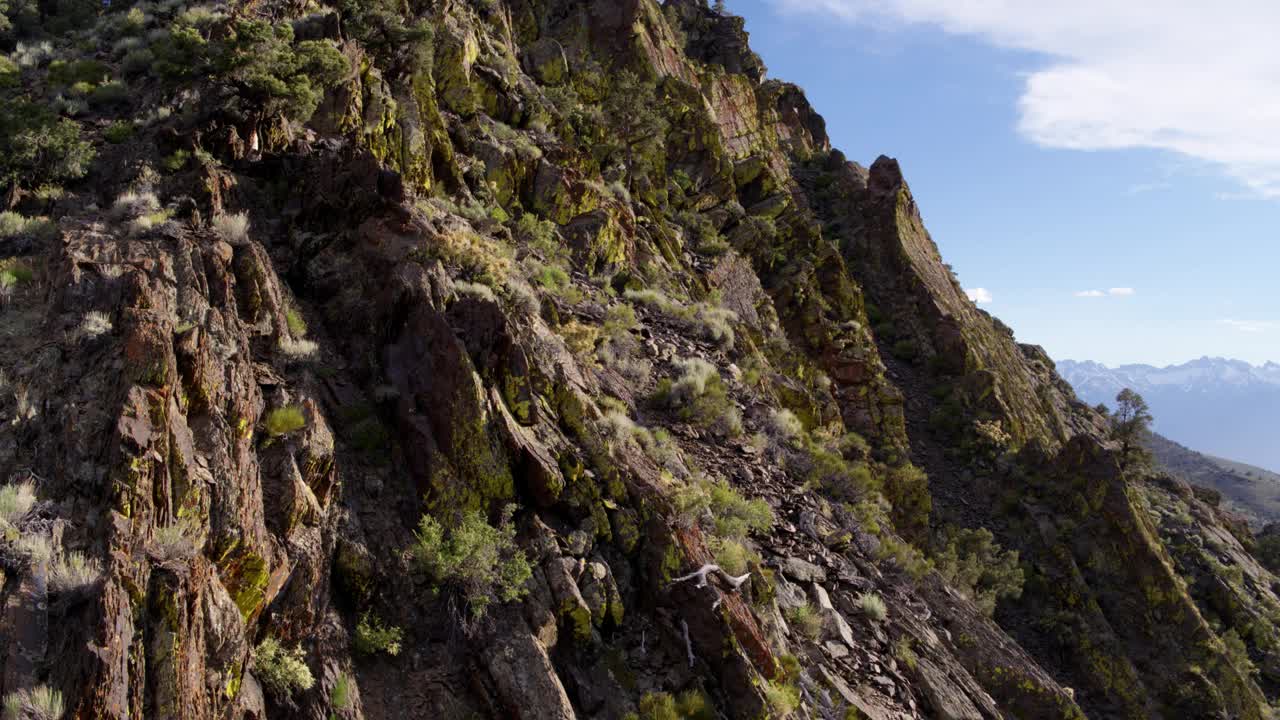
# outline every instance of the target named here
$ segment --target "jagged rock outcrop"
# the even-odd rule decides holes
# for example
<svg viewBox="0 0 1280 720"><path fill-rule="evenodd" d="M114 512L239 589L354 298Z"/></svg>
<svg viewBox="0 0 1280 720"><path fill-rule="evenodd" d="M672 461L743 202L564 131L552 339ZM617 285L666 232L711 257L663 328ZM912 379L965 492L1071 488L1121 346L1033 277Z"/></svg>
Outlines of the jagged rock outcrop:
<svg viewBox="0 0 1280 720"><path fill-rule="evenodd" d="M1274 576L1252 558L1248 528L1177 483L1123 473L1105 438L1107 420L1077 401L1047 356L969 302L940 258L896 162L883 157L866 170L831 149L823 121L796 86L768 79L738 20L694 0L441 0L408 4L335 2L306 7L275 2L60 9L45 26L19 17L14 71L0 64L4 106L48 100L97 155L83 180L68 171L61 192L5 177L13 207L51 219L24 220L0 239L4 304L0 311L0 476L2 693L55 688L74 718L666 717L657 710L738 718L1261 717L1278 684ZM1023 560L991 618L940 547L948 526L988 529ZM81 110L64 98L99 97Z"/></svg>

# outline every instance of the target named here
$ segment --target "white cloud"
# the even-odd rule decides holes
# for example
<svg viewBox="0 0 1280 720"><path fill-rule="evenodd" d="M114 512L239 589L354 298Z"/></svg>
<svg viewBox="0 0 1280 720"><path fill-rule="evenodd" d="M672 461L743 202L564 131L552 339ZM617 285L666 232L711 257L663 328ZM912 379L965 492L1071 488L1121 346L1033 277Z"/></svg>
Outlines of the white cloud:
<svg viewBox="0 0 1280 720"><path fill-rule="evenodd" d="M1089 150L1144 148L1167 150L1219 166L1255 193L1280 198L1280 76L1280 52L1275 51L1275 28L1280 25L1280 4L1272 0L1129 0L772 0L785 9L825 13L853 22L933 25L949 33L976 37L992 45L1044 54L1048 63L1028 73L1019 105L1019 132L1047 147Z"/></svg>
<svg viewBox="0 0 1280 720"><path fill-rule="evenodd" d="M966 289L965 291L970 300L977 304L987 304L993 302L993 297L990 291L985 288L978 288Z"/></svg>
<svg viewBox="0 0 1280 720"><path fill-rule="evenodd" d="M1276 329L1280 324L1266 321L1243 320L1235 319L1224 319L1219 322L1244 333L1258 333L1267 332Z"/></svg>
<svg viewBox="0 0 1280 720"><path fill-rule="evenodd" d="M1085 291L1080 291L1075 293L1075 297L1088 298L1097 298L1106 296L1105 292L1098 290L1087 290Z"/></svg>
<svg viewBox="0 0 1280 720"><path fill-rule="evenodd" d="M1137 294L1135 289L1130 287L1114 287L1116 288L1111 288L1107 291L1110 296L1132 296Z"/></svg>

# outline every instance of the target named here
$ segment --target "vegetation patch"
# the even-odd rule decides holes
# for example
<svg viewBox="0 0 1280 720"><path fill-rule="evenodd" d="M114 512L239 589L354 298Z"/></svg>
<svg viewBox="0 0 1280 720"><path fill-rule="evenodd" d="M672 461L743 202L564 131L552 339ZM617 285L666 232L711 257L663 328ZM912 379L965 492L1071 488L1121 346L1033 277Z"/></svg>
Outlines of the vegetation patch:
<svg viewBox="0 0 1280 720"><path fill-rule="evenodd" d="M515 544L515 528L511 521L516 506L510 505L504 509L498 526L490 525L479 511L463 511L450 525L448 531L431 515L423 515L417 531L414 554L419 564L439 586L457 589L466 602L473 617L481 617L491 603L514 601L527 593L526 582L533 574L525 553Z"/></svg>
<svg viewBox="0 0 1280 720"><path fill-rule="evenodd" d="M268 689L280 696L287 697L298 691L308 691L314 684L314 679L305 661L304 653L300 645L290 649L283 647L276 638L268 636L258 645L253 653L254 667L254 675Z"/></svg>

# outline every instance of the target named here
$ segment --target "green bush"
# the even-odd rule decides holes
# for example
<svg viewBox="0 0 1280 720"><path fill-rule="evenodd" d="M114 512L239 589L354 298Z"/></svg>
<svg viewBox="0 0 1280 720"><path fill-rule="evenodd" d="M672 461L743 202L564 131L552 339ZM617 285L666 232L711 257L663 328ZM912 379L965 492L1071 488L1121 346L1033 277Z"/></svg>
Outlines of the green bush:
<svg viewBox="0 0 1280 720"><path fill-rule="evenodd" d="M909 669L914 670L917 666L919 658L913 648L911 636L903 635L893 644L893 653L895 658Z"/></svg>
<svg viewBox="0 0 1280 720"><path fill-rule="evenodd" d="M25 236L41 240L51 240L57 237L58 233L57 226L46 217L25 217L15 212L7 211L0 213L0 238L7 238ZM22 281L30 280L29 276Z"/></svg>
<svg viewBox="0 0 1280 720"><path fill-rule="evenodd" d="M710 516L712 525L708 529L720 538L743 539L751 532L766 533L772 526L774 519L772 509L762 498L747 499L725 480L710 480L697 476L678 492L675 499L678 510L689 524Z"/></svg>
<svg viewBox="0 0 1280 720"><path fill-rule="evenodd" d="M14 87L20 84L20 69L16 63L4 56L0 54L0 89Z"/></svg>
<svg viewBox="0 0 1280 720"><path fill-rule="evenodd" d="M818 612L807 603L786 610L786 618L791 627L804 636L815 641L821 634L822 622Z"/></svg>
<svg viewBox="0 0 1280 720"><path fill-rule="evenodd" d="M91 106L98 108L122 105L128 102L129 92L125 84L119 81L112 81L102 84L93 89L88 98Z"/></svg>
<svg viewBox="0 0 1280 720"><path fill-rule="evenodd" d="M1257 675L1259 671L1249 656L1247 646L1233 627L1221 636L1225 647L1227 656L1232 665L1241 673L1247 677Z"/></svg>
<svg viewBox="0 0 1280 720"><path fill-rule="evenodd" d="M51 591L63 593L73 592L97 583L102 576L102 570L101 563L78 552L72 552L58 556L49 568L48 575L48 586Z"/></svg>
<svg viewBox="0 0 1280 720"><path fill-rule="evenodd" d="M361 617L357 625L354 641L354 645L357 652L366 655L373 655L379 652L384 652L392 656L397 656L401 650L403 632L400 627L384 625L378 617L365 613Z"/></svg>
<svg viewBox="0 0 1280 720"><path fill-rule="evenodd" d="M0 486L0 526L16 526L27 514L36 502L35 487L32 482L19 482Z"/></svg>
<svg viewBox="0 0 1280 720"><path fill-rule="evenodd" d="M941 551L935 555L936 566L947 582L976 603L986 615L991 616L999 599L1020 597L1024 581L1024 573L1019 564L1018 551L1002 551L991 532L985 528L957 530L950 528L942 534Z"/></svg>
<svg viewBox="0 0 1280 720"><path fill-rule="evenodd" d="M162 160L162 167L168 172L176 172L186 167L191 157L190 151L179 149Z"/></svg>
<svg viewBox="0 0 1280 720"><path fill-rule="evenodd" d="M297 406L286 406L269 411L265 419L265 426L269 434L273 436L282 436L291 432L304 428L306 424L305 416L301 408Z"/></svg>
<svg viewBox="0 0 1280 720"><path fill-rule="evenodd" d="M728 396L727 388L713 365L699 358L682 359L675 364L680 373L673 379L660 383L654 398L656 402L677 410L681 419L709 429L722 436L737 437L743 430L741 415Z"/></svg>
<svg viewBox="0 0 1280 720"><path fill-rule="evenodd" d="M877 622L885 620L887 616L887 606L881 597L876 593L861 593L858 597L858 602L861 609L869 618Z"/></svg>
<svg viewBox="0 0 1280 720"><path fill-rule="evenodd" d="M772 717L785 718L791 715L800 706L800 697L798 688L794 685L778 682L766 681L763 686L765 698L773 713Z"/></svg>
<svg viewBox="0 0 1280 720"><path fill-rule="evenodd" d="M308 327L300 312L292 308L288 308L285 313L287 325L291 334L297 338L303 338L307 335Z"/></svg>
<svg viewBox="0 0 1280 720"><path fill-rule="evenodd" d="M345 673L341 673L338 677L330 694L329 702L334 709L343 712L351 711L354 705L354 698L352 695L352 690L355 684L354 678Z"/></svg>
<svg viewBox="0 0 1280 720"><path fill-rule="evenodd" d="M749 572L751 568L760 564L760 556L737 540L730 538L713 538L711 544L716 564L731 575L740 576Z"/></svg>
<svg viewBox="0 0 1280 720"><path fill-rule="evenodd" d="M155 57L154 70L168 79L207 78L244 103L245 110L258 117L271 117L282 114L291 120L306 121L313 114L325 90L340 81L349 70L348 61L331 41L321 40L295 41L290 23L246 18L221 19L196 26L184 15L172 24L167 35L157 39L151 48Z"/></svg>
<svg viewBox="0 0 1280 720"><path fill-rule="evenodd" d="M929 518L932 508L932 503L927 474L909 462L890 469L885 485L885 494L892 506L892 517L896 530L905 537L920 542L928 537Z"/></svg>
<svg viewBox="0 0 1280 720"><path fill-rule="evenodd" d="M82 139L80 125L73 120L57 117L47 107L22 100L0 101L0 187L17 183L27 187L81 178L86 174L95 154L90 142Z"/></svg>
<svg viewBox="0 0 1280 720"><path fill-rule="evenodd" d="M134 127L132 122L124 120L117 120L107 127L103 132L104 139L113 144L119 144L124 142L132 136L134 131Z"/></svg>
<svg viewBox="0 0 1280 720"><path fill-rule="evenodd" d="M432 516L424 515L420 521L414 553L419 563L437 584L456 589L461 593L474 617L482 616L490 603L514 601L527 593L526 582L533 574L525 553L515 544L515 529L510 519L516 506L508 505L497 528L490 525L479 511L464 511L448 531Z"/></svg>
<svg viewBox="0 0 1280 720"><path fill-rule="evenodd" d="M6 695L3 701L5 720L59 720L64 714L64 701L61 693L42 684L34 688L17 690Z"/></svg>
<svg viewBox="0 0 1280 720"><path fill-rule="evenodd" d="M639 706L639 713L631 713L626 716L627 720L715 720L716 716L714 708L705 694L695 689L684 691L677 698L665 692L647 692L641 699Z"/></svg>
<svg viewBox="0 0 1280 720"><path fill-rule="evenodd" d="M253 654L254 666L254 675L264 686L278 695L287 697L299 690L306 691L314 685L314 679L304 659L304 654L301 646L296 646L291 650L285 648L273 637L267 637L258 645Z"/></svg>

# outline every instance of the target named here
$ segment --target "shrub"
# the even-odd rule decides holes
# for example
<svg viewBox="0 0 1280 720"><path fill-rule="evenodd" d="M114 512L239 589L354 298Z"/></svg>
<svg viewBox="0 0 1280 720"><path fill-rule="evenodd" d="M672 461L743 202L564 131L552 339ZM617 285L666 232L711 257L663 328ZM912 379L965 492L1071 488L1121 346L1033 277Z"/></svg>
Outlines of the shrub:
<svg viewBox="0 0 1280 720"><path fill-rule="evenodd" d="M799 707L800 701L799 691L794 685L770 681L766 681L763 685L764 694L767 702L776 718L784 718L792 714Z"/></svg>
<svg viewBox="0 0 1280 720"><path fill-rule="evenodd" d="M278 346L281 352L290 359L300 361L314 359L318 352L318 344L313 341L303 339L301 340L290 337L281 337L278 342Z"/></svg>
<svg viewBox="0 0 1280 720"><path fill-rule="evenodd" d="M155 64L156 56L152 50L140 47L129 50L121 61L121 68L124 73L129 76L133 76L140 75L146 72Z"/></svg>
<svg viewBox="0 0 1280 720"><path fill-rule="evenodd" d="M715 538L711 543L716 563L725 571L732 575L739 576L745 574L754 566L758 565L760 560L759 556L739 541L731 538Z"/></svg>
<svg viewBox="0 0 1280 720"><path fill-rule="evenodd" d="M7 57L0 55L0 88L15 87L20 84L20 69L18 65Z"/></svg>
<svg viewBox="0 0 1280 720"><path fill-rule="evenodd" d="M891 535L885 535L880 538L880 547L877 554L879 559L892 559L895 565L907 573L914 579L918 580L924 577L933 567L933 563L927 558L914 546Z"/></svg>
<svg viewBox="0 0 1280 720"><path fill-rule="evenodd" d="M95 154L91 143L82 139L80 125L73 120L57 117L46 107L22 100L0 101L0 186L18 183L28 187L47 183L81 178L86 174Z"/></svg>
<svg viewBox="0 0 1280 720"><path fill-rule="evenodd" d="M691 688L676 697L664 692L652 692L644 694L639 704L639 713L630 713L624 717L628 720L715 720L716 716L715 710L703 692Z"/></svg>
<svg viewBox="0 0 1280 720"><path fill-rule="evenodd" d="M515 224L516 236L527 243L545 259L552 262L566 258L568 254L565 248L561 244L558 237L555 223L542 219L531 213L524 213Z"/></svg>
<svg viewBox="0 0 1280 720"><path fill-rule="evenodd" d="M881 597L874 593L866 592L868 593L861 593L858 597L859 608L871 619L877 622L885 620L887 616L887 608L885 603Z"/></svg>
<svg viewBox="0 0 1280 720"><path fill-rule="evenodd" d="M285 311L286 324L289 330L290 334L297 338L302 338L306 336L308 331L308 327L302 315L295 308L290 308Z"/></svg>
<svg viewBox="0 0 1280 720"><path fill-rule="evenodd" d="M678 510L688 523L709 516L713 519L710 529L717 537L738 539L746 537L750 532L766 533L772 526L774 518L771 507L762 499L746 499L725 480L708 480L698 476L678 492L675 499Z"/></svg>
<svg viewBox="0 0 1280 720"><path fill-rule="evenodd" d="M532 280L538 285L548 290L555 291L559 291L570 285L571 281L570 277L564 268L558 265L542 265L533 275Z"/></svg>
<svg viewBox="0 0 1280 720"><path fill-rule="evenodd" d="M482 617L488 605L496 601L506 602L518 599L527 593L526 582L533 573L524 552L515 544L515 529L510 519L516 506L508 505L497 528L490 525L479 511L464 511L447 533L438 521L429 515L424 515L420 522L414 552L420 564L438 584L455 587L461 593L474 617Z"/></svg>
<svg viewBox="0 0 1280 720"><path fill-rule="evenodd" d="M58 235L58 228L48 217L25 217L15 212L6 211L0 213L0 238L8 238L24 236L43 241L54 240Z"/></svg>
<svg viewBox="0 0 1280 720"><path fill-rule="evenodd" d="M297 406L285 406L270 411L265 418L265 427L271 436L282 436L291 432L304 428L306 424L305 416L301 408Z"/></svg>
<svg viewBox="0 0 1280 720"><path fill-rule="evenodd" d="M179 18L166 33L158 36L152 46L156 56L155 72L170 79L205 77L230 93L234 103L245 105L242 109L259 117L282 115L289 119L306 122L314 112L325 90L340 81L349 71L349 63L332 42L325 40L295 41L291 24L250 18L235 18L221 21L221 27L209 31L207 40L203 30Z"/></svg>
<svg viewBox="0 0 1280 720"><path fill-rule="evenodd" d="M492 287L502 286L510 274L513 254L512 248L497 240L485 238L470 230L456 228L432 237L423 248L427 257L438 259L447 265L459 268L463 274Z"/></svg>
<svg viewBox="0 0 1280 720"><path fill-rule="evenodd" d="M942 549L935 557L937 568L947 582L976 603L985 615L992 616L999 599L1020 597L1024 581L1024 573L1020 566L1018 551L1002 551L991 532L985 528L957 530L950 528L943 533Z"/></svg>
<svg viewBox="0 0 1280 720"><path fill-rule="evenodd" d="M6 695L3 701L5 720L59 720L64 712L64 701L61 693L46 686L42 685L34 688L17 690Z"/></svg>
<svg viewBox="0 0 1280 720"><path fill-rule="evenodd" d="M102 576L102 570L100 562L95 559L91 559L79 552L71 552L60 556L54 561L49 569L48 578L48 584L51 591L62 593L73 592L96 584Z"/></svg>
<svg viewBox="0 0 1280 720"><path fill-rule="evenodd" d="M110 81L97 86L93 89L88 98L90 105L96 108L121 105L127 102L129 97L129 89L120 81Z"/></svg>
<svg viewBox="0 0 1280 720"><path fill-rule="evenodd" d="M0 485L0 523L10 526L16 526L27 514L36 501L35 488L34 484L28 481Z"/></svg>
<svg viewBox="0 0 1280 720"><path fill-rule="evenodd" d="M113 144L119 144L124 142L132 136L134 129L132 122L124 120L117 120L107 127L103 132L104 139Z"/></svg>
<svg viewBox="0 0 1280 720"><path fill-rule="evenodd" d="M53 545L48 536L36 533L22 534L15 543L15 548L27 561L33 564L40 564L47 563L53 559Z"/></svg>
<svg viewBox="0 0 1280 720"><path fill-rule="evenodd" d="M460 280L454 282L454 289L460 295L467 296L490 302L496 302L496 297L492 289L487 285L480 283L474 283Z"/></svg>
<svg viewBox="0 0 1280 720"><path fill-rule="evenodd" d="M285 648L273 637L266 637L256 648L253 654L255 677L266 687L280 696L288 697L298 690L306 691L314 685L314 678L305 662L303 650L299 645L290 650Z"/></svg>
<svg viewBox="0 0 1280 720"><path fill-rule="evenodd" d="M329 702L332 707L341 712L345 712L351 710L354 705L354 699L351 692L355 682L351 676L345 673L341 673L338 677L330 694Z"/></svg>
<svg viewBox="0 0 1280 720"><path fill-rule="evenodd" d="M768 425L771 435L778 441L789 442L799 437L804 431L803 425L799 419L794 413L786 409L771 411Z"/></svg>
<svg viewBox="0 0 1280 720"><path fill-rule="evenodd" d="M918 657L913 648L912 644L912 640L909 636L903 635L894 643L893 650L894 657L908 668L914 670L918 662Z"/></svg>
<svg viewBox="0 0 1280 720"><path fill-rule="evenodd" d="M115 220L126 220L138 217L145 214L155 212L160 209L160 202L155 193L147 190L130 190L117 197L112 206L110 216Z"/></svg>
<svg viewBox="0 0 1280 720"><path fill-rule="evenodd" d="M162 167L169 172L176 172L186 167L191 157L190 151L183 149L179 149L162 160Z"/></svg>
<svg viewBox="0 0 1280 720"><path fill-rule="evenodd" d="M64 188L58 185L50 184L44 184L37 187L33 192L34 197L46 203L52 202L61 199L66 196L66 192Z"/></svg>
<svg viewBox="0 0 1280 720"><path fill-rule="evenodd" d="M84 338L95 338L110 332L113 328L113 324L110 317L107 313L100 311L90 311L84 315L76 330L77 337Z"/></svg>
<svg viewBox="0 0 1280 720"><path fill-rule="evenodd" d="M506 296L513 309L526 317L534 317L541 311L541 302L531 286L520 277L509 277L505 285L507 291Z"/></svg>
<svg viewBox="0 0 1280 720"><path fill-rule="evenodd" d="M1236 630L1232 628L1222 635L1222 639L1226 650L1226 654L1231 664L1242 674L1246 676L1256 676L1259 672L1257 667L1252 661L1248 653L1248 648Z"/></svg>
<svg viewBox="0 0 1280 720"><path fill-rule="evenodd" d="M927 474L922 470L909 462L902 465L892 468L884 485L885 494L893 509L892 516L895 527L904 537L917 539L927 538L929 518L932 503Z"/></svg>
<svg viewBox="0 0 1280 720"><path fill-rule="evenodd" d="M815 442L809 442L805 453L793 459L803 470L808 485L820 490L830 499L840 502L855 504L871 498L878 497L882 489L880 480L865 462L852 462L846 459L839 449Z"/></svg>
<svg viewBox="0 0 1280 720"><path fill-rule="evenodd" d="M384 652L392 656L396 656L400 653L403 634L401 627L384 625L378 617L365 613L361 617L357 625L354 641L354 645L357 652L366 655L373 655L379 652Z"/></svg>
<svg viewBox="0 0 1280 720"><path fill-rule="evenodd" d="M630 301L651 307L665 313L670 313L679 308L679 304L670 299L662 291L647 288L638 290L634 289L628 289L624 291L624 298Z"/></svg>
<svg viewBox="0 0 1280 720"><path fill-rule="evenodd" d="M169 221L173 215L173 211L168 208L140 215L132 220L129 224L130 233L134 235L142 234L162 225Z"/></svg>
<svg viewBox="0 0 1280 720"><path fill-rule="evenodd" d="M215 232L223 239L234 244L245 243L248 239L250 224L247 213L242 213L220 215L213 220L212 225Z"/></svg>
<svg viewBox="0 0 1280 720"><path fill-rule="evenodd" d="M29 267L14 259L0 261L0 290L8 291L17 286L31 282L34 278L34 273Z"/></svg>
<svg viewBox="0 0 1280 720"><path fill-rule="evenodd" d="M182 563L188 561L195 555L197 548L195 540L196 530L188 521L180 520L169 525L156 528L154 535L148 547L149 552L160 564Z"/></svg>
<svg viewBox="0 0 1280 720"><path fill-rule="evenodd" d="M821 635L822 623L820 615L809 603L787 609L786 618L790 625L802 635L812 640L816 640Z"/></svg>

